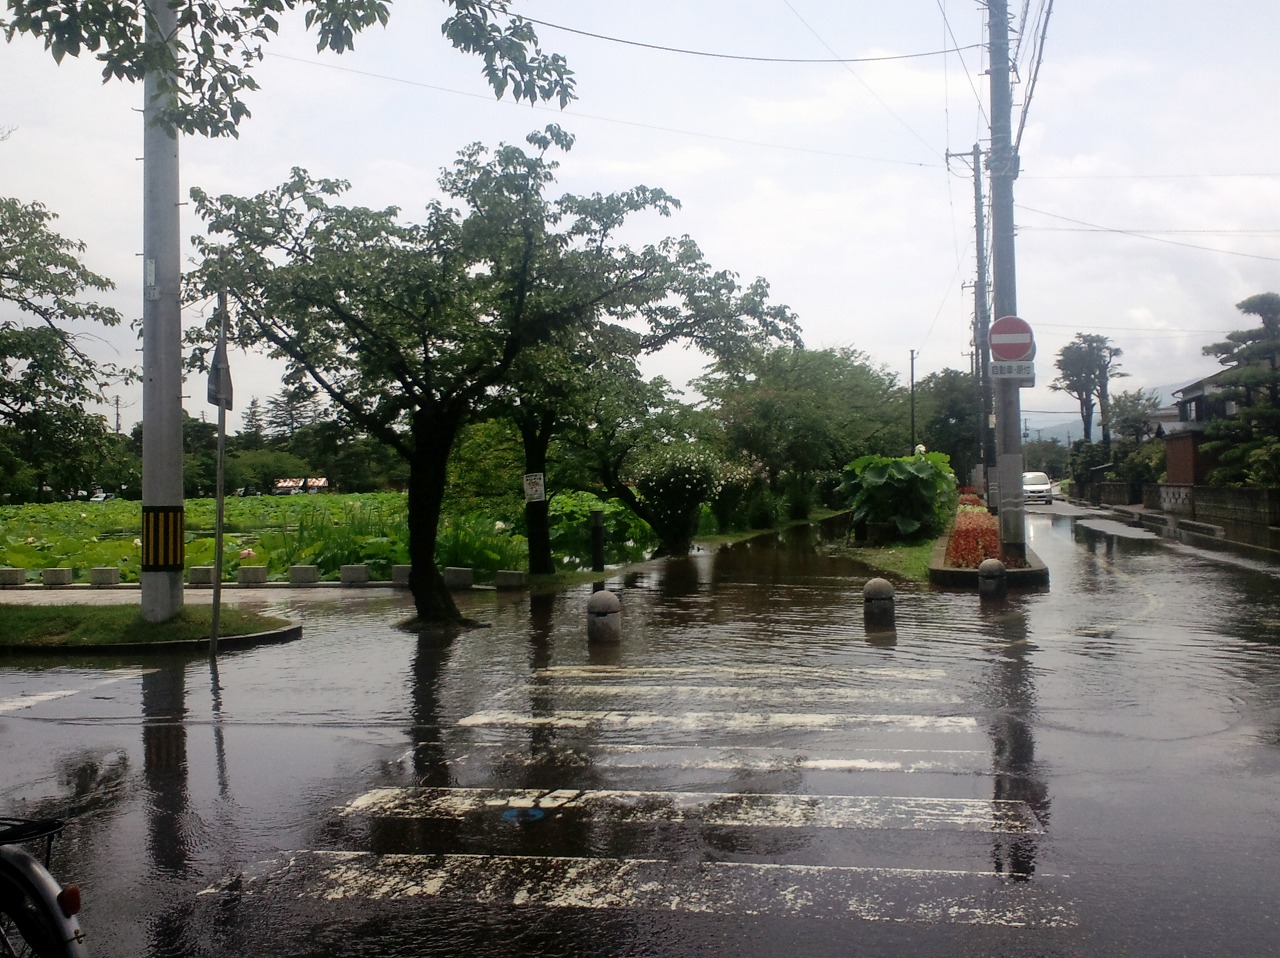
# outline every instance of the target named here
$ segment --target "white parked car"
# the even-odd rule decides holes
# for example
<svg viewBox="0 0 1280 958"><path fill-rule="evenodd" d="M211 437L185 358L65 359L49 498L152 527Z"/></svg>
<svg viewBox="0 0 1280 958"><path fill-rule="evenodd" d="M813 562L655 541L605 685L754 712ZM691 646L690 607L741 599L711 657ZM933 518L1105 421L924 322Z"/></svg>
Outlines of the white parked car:
<svg viewBox="0 0 1280 958"><path fill-rule="evenodd" d="M1045 472L1024 472L1022 478L1024 498L1024 502L1041 502L1049 504L1053 501L1052 483Z"/></svg>
<svg viewBox="0 0 1280 958"><path fill-rule="evenodd" d="M115 494L109 493L99 492L89 498L89 502L103 502L115 499L116 498Z"/></svg>

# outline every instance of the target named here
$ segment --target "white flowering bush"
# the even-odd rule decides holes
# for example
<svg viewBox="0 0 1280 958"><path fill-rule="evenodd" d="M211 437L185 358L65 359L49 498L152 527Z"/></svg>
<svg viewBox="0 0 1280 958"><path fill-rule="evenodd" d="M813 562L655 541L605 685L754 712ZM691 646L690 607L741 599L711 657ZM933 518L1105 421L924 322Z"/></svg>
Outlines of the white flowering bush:
<svg viewBox="0 0 1280 958"><path fill-rule="evenodd" d="M750 495L763 482L757 471L742 463L719 463L716 469L714 485L711 496L710 507L715 518L719 532L724 533L749 528L747 506Z"/></svg>
<svg viewBox="0 0 1280 958"><path fill-rule="evenodd" d="M687 554L698 528L701 506L712 499L717 490L718 460L711 452L690 444L665 448L641 463L634 476L636 488L649 514L648 518L660 540L660 552L673 555Z"/></svg>

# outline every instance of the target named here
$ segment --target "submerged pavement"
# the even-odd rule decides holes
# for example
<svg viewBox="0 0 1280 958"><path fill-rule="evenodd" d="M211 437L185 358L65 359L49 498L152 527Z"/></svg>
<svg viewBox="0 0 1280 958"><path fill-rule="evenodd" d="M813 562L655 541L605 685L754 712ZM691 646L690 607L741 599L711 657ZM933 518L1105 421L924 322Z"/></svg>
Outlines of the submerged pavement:
<svg viewBox="0 0 1280 958"><path fill-rule="evenodd" d="M398 631L411 606L403 593L236 595L303 619L303 641L221 656L215 678L202 657L12 662L0 672L0 813L72 816L53 868L85 885L85 925L94 955L1232 955L1269 953L1277 934L1275 796L1280 777L1280 611L1276 569L1190 550L1063 504L1028 511L1029 543L1051 568L1052 587L984 604L974 595L899 584L896 633L868 635L862 624L862 586L871 574L802 534L651 565L608 582L623 595L623 642L589 647L584 620L589 587L553 597L470 593L467 612L493 624L448 641Z"/></svg>

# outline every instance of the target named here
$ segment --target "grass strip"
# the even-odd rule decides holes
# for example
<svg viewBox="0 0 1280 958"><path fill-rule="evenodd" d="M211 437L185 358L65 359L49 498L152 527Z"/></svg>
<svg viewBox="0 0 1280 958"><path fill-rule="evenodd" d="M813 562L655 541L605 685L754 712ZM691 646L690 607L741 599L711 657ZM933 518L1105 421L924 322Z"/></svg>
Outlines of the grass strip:
<svg viewBox="0 0 1280 958"><path fill-rule="evenodd" d="M0 648L38 648L51 647L78 648L133 643L187 642L208 639L211 627L212 606L189 606L168 621L156 623L143 620L139 607L132 605L68 605L52 606L0 605ZM285 627L291 624L288 620L224 605L220 613L219 637L249 635Z"/></svg>

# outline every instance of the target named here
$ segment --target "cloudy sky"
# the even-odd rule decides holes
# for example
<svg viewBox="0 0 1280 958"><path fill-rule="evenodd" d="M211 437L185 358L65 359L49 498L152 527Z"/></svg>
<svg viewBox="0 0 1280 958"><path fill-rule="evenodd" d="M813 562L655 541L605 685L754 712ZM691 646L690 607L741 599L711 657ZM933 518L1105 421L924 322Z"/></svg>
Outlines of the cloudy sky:
<svg viewBox="0 0 1280 958"><path fill-rule="evenodd" d="M855 346L908 380L913 349L916 380L944 368L969 369L975 269L973 174L965 154L989 141L984 10L975 0L648 0L644 3L518 0L512 8L537 20L543 48L565 54L577 76L579 99L564 111L494 100L474 59L452 50L438 33L447 8L434 1L396 4L389 27L361 35L350 55L317 54L299 19L287 20L257 74L261 87L239 140L182 140L182 187L249 195L279 184L294 166L352 182L351 203L399 207L413 219L434 194L438 171L468 142L521 142L528 131L556 121L578 137L559 172L564 192L613 191L640 184L665 188L684 204L673 220L638 223L636 241L689 233L716 267L769 279L775 298L797 311L807 346ZM1054 355L1078 332L1105 334L1123 351L1124 389L1179 386L1217 369L1200 347L1249 324L1233 305L1251 294L1280 290L1280 5L1273 0L1212 4L1197 0L1058 0L1045 26L1046 0L1012 1L1018 80L1013 94L1023 173L1015 185L1019 314L1035 328L1039 355L1037 388L1022 391L1023 411L1033 429L1072 422L1074 401L1049 390ZM3 194L44 203L59 216L58 230L87 244L86 264L117 283L109 301L130 318L141 315L141 87L102 83L93 61L54 63L35 40L20 38L0 48L0 128L13 128L0 150ZM238 415L253 394L264 400L279 390L278 371L261 358L232 353ZM125 332L97 339L95 352L116 362L137 362L137 341ZM653 369L681 382L701 369L697 356L677 352L662 356ZM119 391L124 429L141 416L140 392ZM203 382L192 382L188 411L205 412ZM188 216L184 236L200 227Z"/></svg>

